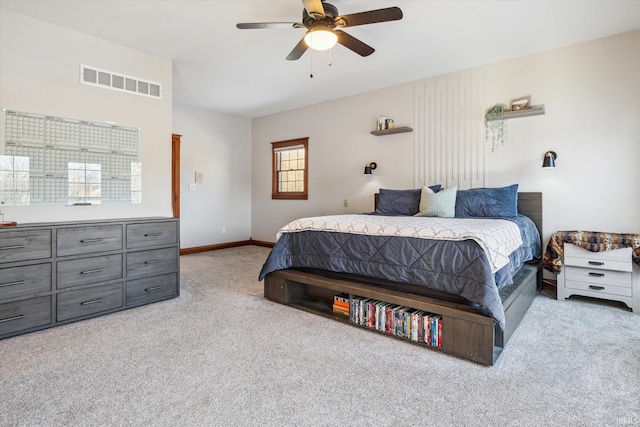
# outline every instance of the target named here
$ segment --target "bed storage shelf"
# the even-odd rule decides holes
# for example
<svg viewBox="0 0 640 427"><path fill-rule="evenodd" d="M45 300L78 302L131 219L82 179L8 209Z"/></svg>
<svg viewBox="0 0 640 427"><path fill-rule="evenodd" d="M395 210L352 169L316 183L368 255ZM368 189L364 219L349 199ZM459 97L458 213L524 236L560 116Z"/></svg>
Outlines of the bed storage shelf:
<svg viewBox="0 0 640 427"><path fill-rule="evenodd" d="M329 278L308 272L291 269L276 271L265 277L264 292L265 297L273 301L356 326L345 316L333 313L331 306L334 294L346 293L422 310L442 316L442 348L436 347L388 334L361 326L362 328L387 335L425 347L438 350L486 365L493 365L508 340L537 293L538 283L538 266L525 265L520 272L517 283L501 295L508 325L503 332L495 325L493 319L468 306L410 293L381 288L367 283Z"/></svg>

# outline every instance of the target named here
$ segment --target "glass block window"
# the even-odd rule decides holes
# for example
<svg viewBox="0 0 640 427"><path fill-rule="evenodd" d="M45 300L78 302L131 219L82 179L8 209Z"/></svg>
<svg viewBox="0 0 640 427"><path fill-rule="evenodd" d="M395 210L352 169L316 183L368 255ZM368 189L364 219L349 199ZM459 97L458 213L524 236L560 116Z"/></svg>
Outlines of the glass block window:
<svg viewBox="0 0 640 427"><path fill-rule="evenodd" d="M308 197L308 137L299 139L276 142L272 143L273 160L272 183L272 199L291 199L306 200Z"/></svg>

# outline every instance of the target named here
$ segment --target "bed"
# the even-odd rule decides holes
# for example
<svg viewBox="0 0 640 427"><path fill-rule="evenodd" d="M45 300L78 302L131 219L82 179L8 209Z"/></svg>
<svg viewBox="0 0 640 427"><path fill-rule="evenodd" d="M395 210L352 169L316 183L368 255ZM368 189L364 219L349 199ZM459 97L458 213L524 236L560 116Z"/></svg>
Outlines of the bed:
<svg viewBox="0 0 640 427"><path fill-rule="evenodd" d="M517 193L517 186L510 186L508 203L513 204L513 213L507 218L496 219L487 214L482 218L470 218L457 208L465 193L477 197L478 193L458 192L455 218L414 218L405 212L384 212L385 192L376 195L376 212L369 214L307 218L294 221L283 228L260 274L260 279L264 279L264 294L268 299L343 321L350 320L331 311L334 295L342 293L408 307L442 316L442 340L438 350L491 366L498 357L541 287L542 279L540 267L541 240L541 193ZM448 224L463 223L464 234L454 234ZM426 224L427 233L437 233L430 237L421 235L423 228L416 223ZM481 237L466 234L477 225ZM489 206L484 213L491 215L495 207ZM519 234L520 242L514 242L514 233ZM498 240L488 244L481 239ZM505 249L508 245L515 246L517 250ZM500 241L498 235L508 235Z"/></svg>

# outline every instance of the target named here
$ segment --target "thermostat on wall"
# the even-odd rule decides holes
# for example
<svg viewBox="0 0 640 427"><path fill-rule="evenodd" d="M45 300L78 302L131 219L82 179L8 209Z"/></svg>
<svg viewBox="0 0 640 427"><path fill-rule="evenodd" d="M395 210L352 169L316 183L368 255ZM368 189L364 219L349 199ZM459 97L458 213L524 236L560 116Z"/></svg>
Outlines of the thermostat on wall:
<svg viewBox="0 0 640 427"><path fill-rule="evenodd" d="M195 174L195 183L203 183L204 181L204 174L205 173L196 171Z"/></svg>

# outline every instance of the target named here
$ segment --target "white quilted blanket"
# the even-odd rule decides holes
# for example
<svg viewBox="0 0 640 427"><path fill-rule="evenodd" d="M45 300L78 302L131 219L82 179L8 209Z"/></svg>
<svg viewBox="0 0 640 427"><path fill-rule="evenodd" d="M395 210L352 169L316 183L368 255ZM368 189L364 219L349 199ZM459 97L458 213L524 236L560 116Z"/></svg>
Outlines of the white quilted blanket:
<svg viewBox="0 0 640 427"><path fill-rule="evenodd" d="M310 230L382 236L399 236L439 240L448 240L457 241L470 239L476 241L485 252L494 273L507 264L509 255L523 243L519 228L516 224L508 220L473 218L406 217L394 216L380 216L353 214L301 218L291 222L279 230L277 236L278 240L282 234Z"/></svg>

